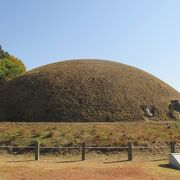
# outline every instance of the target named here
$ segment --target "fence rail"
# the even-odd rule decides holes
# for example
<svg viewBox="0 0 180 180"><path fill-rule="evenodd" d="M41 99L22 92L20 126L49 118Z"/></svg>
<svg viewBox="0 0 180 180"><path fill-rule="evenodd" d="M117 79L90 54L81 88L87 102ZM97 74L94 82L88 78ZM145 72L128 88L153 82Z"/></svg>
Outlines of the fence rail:
<svg viewBox="0 0 180 180"><path fill-rule="evenodd" d="M11 153L16 149L30 149L34 150L35 160L39 160L40 158L40 150L43 149L43 150L46 149L65 150L70 150L77 149L81 151L82 156L82 160L85 160L86 158L86 150L117 150L126 151L127 156L127 160L131 161L134 157L132 156L136 156L139 153L145 153L149 155L150 153L153 154L163 154L168 157L168 154L171 153L180 152L180 144L175 144L175 142L170 142L169 145L163 146L165 145L159 146L155 145L147 146L132 146L134 145L130 142L126 145L128 146L114 146L110 147L102 146L96 147L98 146L86 146L86 142L82 142L81 146L62 147L58 146L48 146L50 147L41 146L39 142L37 141L36 140L34 145L26 146L21 146L5 145L1 145L0 148L6 148L10 151L8 152Z"/></svg>

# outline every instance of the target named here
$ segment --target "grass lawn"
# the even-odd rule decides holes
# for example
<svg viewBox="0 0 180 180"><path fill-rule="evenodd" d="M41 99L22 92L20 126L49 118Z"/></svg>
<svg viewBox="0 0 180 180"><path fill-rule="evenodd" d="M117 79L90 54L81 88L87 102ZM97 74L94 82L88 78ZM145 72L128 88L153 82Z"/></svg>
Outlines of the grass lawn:
<svg viewBox="0 0 180 180"><path fill-rule="evenodd" d="M101 153L94 157L94 154L87 154L87 161L80 161L82 154L78 154L75 158L74 154L70 154L71 157L64 156L63 154L58 155L46 154L41 154L40 161L36 162L34 160L34 154L29 155L28 153L16 155L10 155L1 150L0 161L0 180L35 180L48 180L50 179L57 180L61 179L66 180L82 180L80 179L103 180L135 179L137 180L141 179L146 180L173 180L180 179L180 171L170 168L167 161L153 161L135 160L131 162L127 161L127 153L120 159L119 155L111 154L112 156ZM28 145L33 142L31 140L39 139L43 145L48 146L52 145L65 146L71 146L76 145L84 141L91 145L100 146L108 146L125 145L130 139L136 145L143 145L147 142L153 143L168 142L173 139L178 142L180 141L179 128L179 123L173 123L169 126L165 123L142 122L130 123L6 123L0 122L0 141L1 145L10 143L17 145Z"/></svg>
<svg viewBox="0 0 180 180"><path fill-rule="evenodd" d="M116 162L118 161L111 162L95 159L97 160L76 161L72 161L65 159L66 160L56 158L54 159L50 158L45 160L42 157L41 160L37 162L29 159L29 157L19 156L15 157L9 156L4 156L0 155L0 180L18 180L25 179L48 180L50 179L57 180L55 179L72 180L70 179L77 180L85 179L90 180L120 180L118 179L125 180L129 179L136 180L142 179L145 180L171 180L180 179L180 171L170 168L167 161L154 161L150 162L138 161L134 161L130 162L128 161Z"/></svg>

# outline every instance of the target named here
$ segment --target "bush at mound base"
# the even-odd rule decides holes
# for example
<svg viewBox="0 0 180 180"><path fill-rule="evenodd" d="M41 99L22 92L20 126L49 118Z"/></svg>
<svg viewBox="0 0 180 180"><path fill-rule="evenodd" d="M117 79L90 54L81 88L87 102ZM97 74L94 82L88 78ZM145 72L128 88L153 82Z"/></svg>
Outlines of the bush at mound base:
<svg viewBox="0 0 180 180"><path fill-rule="evenodd" d="M99 60L90 60L77 60L65 61L51 64L32 70L21 76L8 82L1 90L0 95L0 120L5 121L70 121L79 121L83 122L98 121L136 121L145 119L164 120L168 117L168 106L171 100L180 99L180 94L174 89L155 77L143 71L133 67L115 62Z"/></svg>

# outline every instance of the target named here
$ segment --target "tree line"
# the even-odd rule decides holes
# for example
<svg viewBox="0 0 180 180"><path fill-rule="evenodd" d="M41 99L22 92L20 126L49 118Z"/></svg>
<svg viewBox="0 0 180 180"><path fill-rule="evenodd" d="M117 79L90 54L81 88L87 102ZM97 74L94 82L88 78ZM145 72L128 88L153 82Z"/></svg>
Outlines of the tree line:
<svg viewBox="0 0 180 180"><path fill-rule="evenodd" d="M0 85L1 85L10 80L26 72L26 68L22 61L19 59L15 57L7 52L3 50L2 46L0 44Z"/></svg>

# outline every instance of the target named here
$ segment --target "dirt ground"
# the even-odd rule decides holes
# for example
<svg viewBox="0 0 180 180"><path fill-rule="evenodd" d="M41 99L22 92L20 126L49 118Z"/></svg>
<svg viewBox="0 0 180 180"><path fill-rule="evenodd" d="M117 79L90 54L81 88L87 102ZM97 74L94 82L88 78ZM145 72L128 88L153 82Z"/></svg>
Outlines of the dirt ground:
<svg viewBox="0 0 180 180"><path fill-rule="evenodd" d="M14 157L1 155L0 158L0 180L62 180L79 180L83 179L90 180L140 180L138 179L147 180L173 180L180 179L180 171L170 168L167 160L159 161L146 162L142 161L131 161L133 162L125 161L114 161L99 159L87 160L85 161L75 160L52 158L46 158L42 157L40 161L35 161L31 158L22 156L18 156Z"/></svg>

